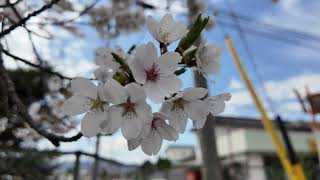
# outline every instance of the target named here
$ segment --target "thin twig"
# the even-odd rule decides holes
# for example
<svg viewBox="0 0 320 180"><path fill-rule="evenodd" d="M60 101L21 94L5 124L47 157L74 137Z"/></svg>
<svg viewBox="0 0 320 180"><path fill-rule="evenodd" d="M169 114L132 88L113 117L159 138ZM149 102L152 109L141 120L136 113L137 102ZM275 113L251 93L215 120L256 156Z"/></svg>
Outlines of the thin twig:
<svg viewBox="0 0 320 180"><path fill-rule="evenodd" d="M52 0L50 3L45 5L41 8L29 14L29 15L22 19L17 23L4 30L4 31L0 33L0 38L1 38L6 35L10 33L12 31L18 27L23 25L31 18L38 15L46 10L51 8L54 4L58 3L61 0Z"/></svg>

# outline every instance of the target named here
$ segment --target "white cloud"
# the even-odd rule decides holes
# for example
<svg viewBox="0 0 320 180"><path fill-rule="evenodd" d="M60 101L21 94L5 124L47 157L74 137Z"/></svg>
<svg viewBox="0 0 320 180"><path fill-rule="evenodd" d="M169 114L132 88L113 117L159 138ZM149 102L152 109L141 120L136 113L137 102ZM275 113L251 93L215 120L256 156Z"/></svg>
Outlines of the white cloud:
<svg viewBox="0 0 320 180"><path fill-rule="evenodd" d="M320 15L319 7L320 9L320 1L309 1L306 3L302 0L280 0L277 4L280 9L273 13L268 13L264 15L260 18L261 21L270 24L276 25L285 28L291 29L296 31L308 33L314 36L320 37L320 21L317 19ZM280 49L282 54L283 52L289 57L291 57L290 60L295 60L298 62L304 63L307 61L317 61L320 55L316 51L306 49L309 47L316 49L320 48L319 42L305 39L299 43L306 47L296 46L291 46L284 49Z"/></svg>
<svg viewBox="0 0 320 180"><path fill-rule="evenodd" d="M238 90L244 88L244 87L241 81L235 79L231 79L229 86L229 89L232 90Z"/></svg>
<svg viewBox="0 0 320 180"><path fill-rule="evenodd" d="M101 156L116 160L120 162L127 163L136 164L140 164L144 162L146 160L150 160L154 161L157 157L158 156L151 156L151 157L143 153L140 147L137 149L133 151L129 151L127 146L127 142L124 137L122 137L119 133L112 136L106 137L106 136L101 138L101 143L100 154Z"/></svg>
<svg viewBox="0 0 320 180"><path fill-rule="evenodd" d="M273 103L278 109L279 112L289 112L294 113L301 114L301 108L293 92L294 88L304 95L305 95L305 85L308 85L311 91L311 92L315 92L320 91L320 73L304 73L299 75L290 77L286 79L280 80L274 80L266 81L264 85L265 85L268 94L271 98ZM232 96L231 101L227 102L226 111L224 114L231 115L243 115L242 112L244 109L247 110L251 108L254 110L254 105L251 97L246 88L242 88L244 87L239 85L242 83L236 80L231 80L229 87ZM265 103L263 104L267 107L267 103L265 100L265 94L263 94L261 87L256 89L261 101Z"/></svg>
<svg viewBox="0 0 320 180"><path fill-rule="evenodd" d="M293 99L295 98L293 91L294 88L298 90L300 92L304 93L304 88L307 84L310 87L311 91L319 91L320 89L320 74L318 73L304 73L297 76L295 76L282 80L274 80L268 81L264 84L267 90L271 97L277 101Z"/></svg>

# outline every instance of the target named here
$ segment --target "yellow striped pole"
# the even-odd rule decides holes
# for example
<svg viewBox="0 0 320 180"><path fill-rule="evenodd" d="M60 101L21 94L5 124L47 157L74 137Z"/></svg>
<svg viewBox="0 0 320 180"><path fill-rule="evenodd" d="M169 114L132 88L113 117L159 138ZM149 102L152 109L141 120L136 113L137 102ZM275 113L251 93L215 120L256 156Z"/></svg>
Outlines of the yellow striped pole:
<svg viewBox="0 0 320 180"><path fill-rule="evenodd" d="M239 71L241 76L249 91L256 106L260 113L261 119L265 129L270 136L275 147L275 148L280 160L283 167L287 173L288 177L292 180L297 180L292 166L289 160L283 144L282 143L274 127L273 126L272 122L268 117L265 109L258 97L251 82L240 61L240 58L237 53L230 38L231 37L226 36L225 38L225 42L230 53Z"/></svg>

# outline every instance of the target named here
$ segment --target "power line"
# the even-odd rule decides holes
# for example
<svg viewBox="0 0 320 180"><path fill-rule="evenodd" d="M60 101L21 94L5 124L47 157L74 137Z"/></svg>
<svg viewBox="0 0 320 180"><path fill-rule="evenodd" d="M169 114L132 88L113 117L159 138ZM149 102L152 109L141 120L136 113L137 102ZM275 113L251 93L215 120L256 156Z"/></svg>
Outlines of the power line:
<svg viewBox="0 0 320 180"><path fill-rule="evenodd" d="M317 53L319 49L317 44L320 44L320 37L313 34L303 32L295 30L261 22L252 19L248 17L223 10L215 9L214 12L218 23L222 26L237 30L237 32L239 27L246 33L250 33L250 35L257 35L267 39L277 40L288 44L292 44L298 46L311 50L317 51ZM237 19L237 23L234 22L235 17Z"/></svg>
<svg viewBox="0 0 320 180"><path fill-rule="evenodd" d="M258 81L260 85L266 101L272 113L276 113L276 108L271 98L268 93L264 83L264 80L261 74L260 73L258 65L255 60L255 58L250 48L249 44L245 35L243 32L242 28L239 25L237 16L233 16L234 12L229 1L229 0L226 1L231 13L232 19L235 23L236 24L236 28L238 31L240 39L243 45L249 60L249 61L253 67L255 76Z"/></svg>

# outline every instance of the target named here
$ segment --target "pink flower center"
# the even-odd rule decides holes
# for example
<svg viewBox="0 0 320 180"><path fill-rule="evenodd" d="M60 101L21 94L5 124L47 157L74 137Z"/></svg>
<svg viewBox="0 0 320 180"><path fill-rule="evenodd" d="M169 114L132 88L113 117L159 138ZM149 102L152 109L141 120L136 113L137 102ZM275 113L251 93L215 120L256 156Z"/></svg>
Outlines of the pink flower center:
<svg viewBox="0 0 320 180"><path fill-rule="evenodd" d="M135 103L132 103L130 100L130 98L128 98L126 103L123 103L122 105L123 109L123 113L122 115L124 116L129 113L135 113Z"/></svg>
<svg viewBox="0 0 320 180"><path fill-rule="evenodd" d="M158 65L154 63L153 63L152 67L148 70L144 71L146 72L147 80L147 81L151 81L155 82L155 81L159 80L160 76L160 72L159 74L160 69L159 65Z"/></svg>
<svg viewBox="0 0 320 180"><path fill-rule="evenodd" d="M157 128L155 122L157 119L153 119L155 120L152 120L151 125L151 129L156 130Z"/></svg>

